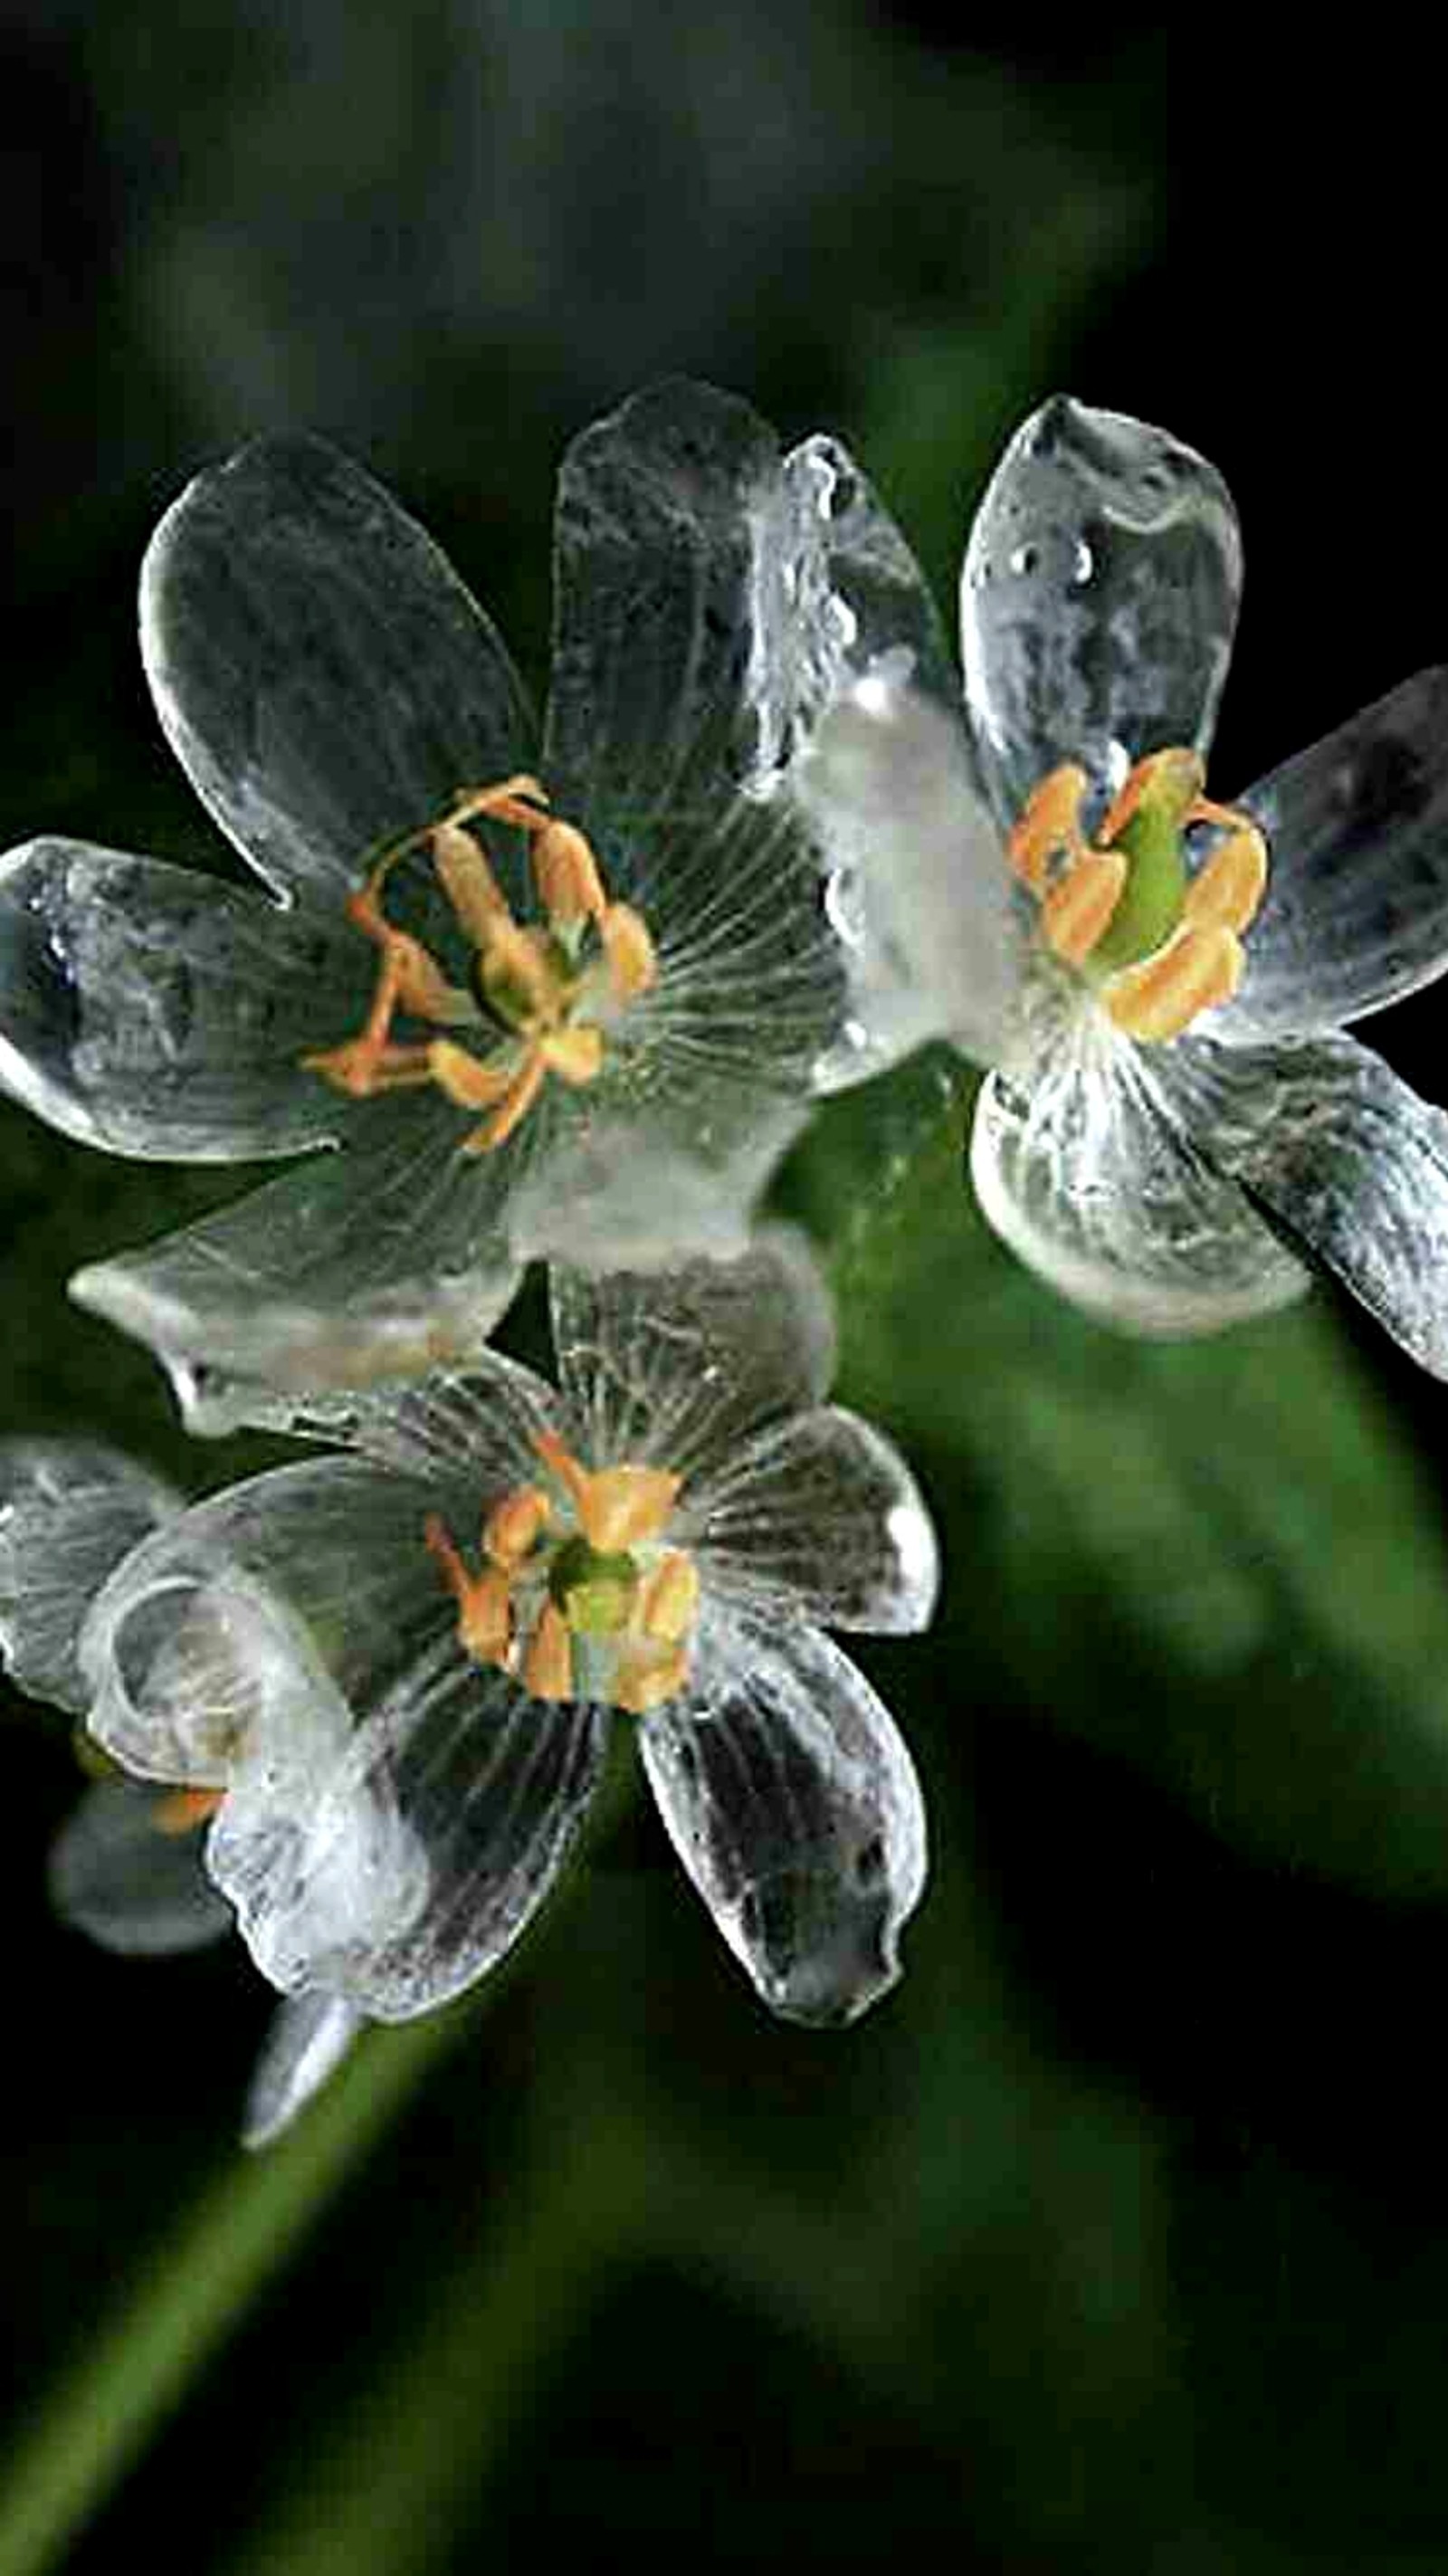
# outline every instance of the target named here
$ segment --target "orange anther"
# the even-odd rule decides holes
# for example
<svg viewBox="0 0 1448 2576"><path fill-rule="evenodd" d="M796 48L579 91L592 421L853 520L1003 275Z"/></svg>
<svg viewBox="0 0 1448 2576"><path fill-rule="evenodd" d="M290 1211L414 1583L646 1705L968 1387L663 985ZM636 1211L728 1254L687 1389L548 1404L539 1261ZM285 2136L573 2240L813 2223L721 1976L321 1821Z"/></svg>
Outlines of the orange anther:
<svg viewBox="0 0 1448 2576"><path fill-rule="evenodd" d="M1240 983L1245 960L1241 944L1229 928L1183 925L1157 953L1113 977L1102 992L1103 1007L1123 1034L1141 1042L1162 1042L1177 1036L1203 1012L1229 1000Z"/></svg>
<svg viewBox="0 0 1448 2576"><path fill-rule="evenodd" d="M543 1036L538 1042L538 1051L547 1069L575 1088L596 1079L603 1062L603 1039L601 1030L594 1024L579 1023Z"/></svg>
<svg viewBox="0 0 1448 2576"><path fill-rule="evenodd" d="M153 1829L166 1838L177 1838L196 1829L215 1814L225 1795L224 1789L213 1787L178 1787L162 1795L150 1811L149 1822Z"/></svg>
<svg viewBox="0 0 1448 2576"><path fill-rule="evenodd" d="M1080 809L1089 784L1085 770L1073 763L1060 766L1042 779L1032 791L1007 841L1007 855L1013 871L1033 890L1040 891L1047 882L1051 860L1062 852L1078 858L1087 847L1079 822Z"/></svg>
<svg viewBox="0 0 1448 2576"><path fill-rule="evenodd" d="M656 1656L637 1653L626 1660L613 1684L613 1703L627 1714L643 1716L677 1695L687 1685L689 1666L687 1653L681 1647Z"/></svg>
<svg viewBox="0 0 1448 2576"><path fill-rule="evenodd" d="M1041 922L1046 939L1056 954L1073 967L1083 965L1110 924L1126 882L1128 863L1124 852L1103 850L1086 852L1045 892L1041 904Z"/></svg>
<svg viewBox="0 0 1448 2576"><path fill-rule="evenodd" d="M487 950L498 923L511 921L510 911L479 842L460 824L451 820L436 827L431 834L431 849L437 876L467 937L479 951Z"/></svg>
<svg viewBox="0 0 1448 2576"><path fill-rule="evenodd" d="M499 918L491 931L483 963L483 985L490 994L505 989L522 1002L528 1015L551 1018L556 1012L559 1000L558 980L543 953L544 943L540 934L519 928L510 918Z"/></svg>
<svg viewBox="0 0 1448 2576"><path fill-rule="evenodd" d="M573 928L588 918L600 922L606 909L606 898L593 851L583 833L570 824L549 818L540 822L531 849L531 860L540 901L549 917L559 928Z"/></svg>
<svg viewBox="0 0 1448 2576"><path fill-rule="evenodd" d="M470 1109L492 1107L507 1098L517 1079L517 1064L495 1064L482 1061L450 1040L435 1040L424 1050L429 1078L458 1106Z"/></svg>
<svg viewBox="0 0 1448 2576"><path fill-rule="evenodd" d="M608 970L609 981L617 1000L624 1005L652 986L657 977L657 951L644 919L631 905L619 903L608 905L600 924L600 935Z"/></svg>
<svg viewBox="0 0 1448 2576"><path fill-rule="evenodd" d="M1183 809L1198 795L1206 772L1201 756L1189 748L1172 746L1146 756L1134 765L1103 819L1096 835L1100 847L1111 847L1128 824L1145 796L1166 786Z"/></svg>
<svg viewBox="0 0 1448 2576"><path fill-rule="evenodd" d="M630 1463L596 1471L586 1470L552 1431L533 1434L534 1448L568 1494L589 1545L603 1555L623 1551L660 1534L684 1481L672 1472Z"/></svg>
<svg viewBox="0 0 1448 2576"><path fill-rule="evenodd" d="M1238 823L1207 859L1188 886L1183 903L1183 920L1200 928L1219 927L1239 933L1246 929L1259 909L1265 891L1268 869L1266 842L1259 828L1249 823Z"/></svg>
<svg viewBox="0 0 1448 2576"><path fill-rule="evenodd" d="M426 1547L438 1558L447 1584L458 1604L458 1638L465 1651L480 1662L504 1662L510 1645L512 1616L508 1573L494 1565L485 1566L477 1577L471 1574L444 1523L437 1515L429 1515L423 1528Z"/></svg>
<svg viewBox="0 0 1448 2576"><path fill-rule="evenodd" d="M482 1538L483 1552L494 1564L510 1572L516 1570L532 1551L549 1518L550 1509L546 1495L537 1486L523 1486L506 1495L491 1511L484 1522Z"/></svg>
<svg viewBox="0 0 1448 2576"><path fill-rule="evenodd" d="M547 1701L561 1701L571 1697L573 1688L572 1647L568 1627L556 1604L549 1600L543 1607L526 1650L521 1675L523 1686L533 1697Z"/></svg>
<svg viewBox="0 0 1448 2576"><path fill-rule="evenodd" d="M691 1558L680 1550L669 1550L659 1559L646 1580L639 1606L639 1624L644 1634L652 1639L677 1646L689 1633L697 1615L700 1592L698 1572Z"/></svg>
<svg viewBox="0 0 1448 2576"><path fill-rule="evenodd" d="M531 1108L542 1086L546 1069L541 1053L534 1047L528 1053L504 1094L493 1116L463 1138L460 1150L471 1155L492 1151L506 1141Z"/></svg>

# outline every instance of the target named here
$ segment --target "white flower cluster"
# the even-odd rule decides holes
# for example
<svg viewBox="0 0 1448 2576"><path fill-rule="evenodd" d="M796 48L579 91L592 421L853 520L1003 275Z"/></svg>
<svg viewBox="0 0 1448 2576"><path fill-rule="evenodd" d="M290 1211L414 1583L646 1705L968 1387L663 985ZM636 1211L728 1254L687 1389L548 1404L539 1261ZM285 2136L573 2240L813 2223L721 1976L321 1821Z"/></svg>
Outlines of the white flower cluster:
<svg viewBox="0 0 1448 2576"><path fill-rule="evenodd" d="M1207 797L1205 759L1237 611L1241 553L1229 495L1203 459L1141 422L1054 400L1011 441L974 526L963 571L963 692L911 554L848 456L821 437L785 455L744 404L675 383L642 394L574 443L559 479L553 691L539 730L500 640L430 540L361 470L315 440L266 440L194 482L160 524L142 576L142 648L161 719L202 800L261 882L253 888L50 835L0 859L0 1078L55 1128L105 1151L178 1160L294 1159L283 1177L180 1233L80 1272L72 1293L158 1352L194 1431L262 1424L312 1442L310 1455L189 1508L134 1466L90 1445L14 1442L0 1454L0 1633L19 1682L77 1714L106 1764L54 1855L60 1908L113 1947L176 1948L234 1924L285 2004L247 2119L257 2141L283 2127L367 2019L404 2019L454 1996L501 1958L556 1881L625 1717L680 1860L768 2005L807 2023L849 2021L888 1986L926 1868L921 1794L893 1720L826 1631L919 1631L938 1588L930 1517L890 1443L828 1399L834 1340L826 1292L799 1243L753 1226L758 1197L817 1096L870 1076L933 1036L986 1065L969 1162L985 1216L1064 1295L1131 1330L1192 1334L1280 1305L1325 1265L1431 1370L1448 1368L1448 1123L1339 1029L1448 967L1448 673L1423 673L1229 805ZM557 1389L489 1346L530 1260L547 1261Z"/></svg>

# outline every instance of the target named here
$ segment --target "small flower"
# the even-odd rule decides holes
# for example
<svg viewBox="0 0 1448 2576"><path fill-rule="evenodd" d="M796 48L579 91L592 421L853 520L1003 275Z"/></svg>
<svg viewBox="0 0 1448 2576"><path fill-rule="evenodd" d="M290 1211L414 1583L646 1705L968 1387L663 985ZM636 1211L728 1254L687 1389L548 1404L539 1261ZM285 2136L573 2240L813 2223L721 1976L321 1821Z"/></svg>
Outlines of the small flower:
<svg viewBox="0 0 1448 2576"><path fill-rule="evenodd" d="M970 1165L984 1215L1027 1264L1087 1310L1144 1333L1193 1334L1284 1304L1308 1284L1303 1259L1334 1272L1423 1365L1448 1375L1448 1121L1339 1029L1439 975L1448 964L1448 670L1423 671L1227 805L1207 797L1205 764L1241 587L1237 521L1224 484L1203 459L1146 424L1056 398L1017 431L987 492L969 541L962 582L965 724L939 671L898 655L875 660L823 720L796 784L876 946L894 944L934 993L934 1027L991 1070L977 1101Z"/></svg>
<svg viewBox="0 0 1448 2576"><path fill-rule="evenodd" d="M0 1441L0 1643L13 1676L24 1688L81 1716L88 1694L76 1658L80 1627L97 1590L136 1544L184 1510L181 1499L141 1466L96 1443L56 1440ZM193 1950L231 1933L235 1917L203 1866L202 1834L219 1801L215 1792L170 1788L111 1772L91 1782L51 1847L48 1877L56 1913L103 1947L120 1955L153 1957ZM249 2087L241 2136L247 2146L262 2147L280 2136L340 2062L363 2020L342 1997L312 1989L287 1997L275 2013Z"/></svg>
<svg viewBox="0 0 1448 2576"><path fill-rule="evenodd" d="M265 440L195 480L157 528L142 575L142 645L161 722L201 798L266 890L51 835L0 860L0 1077L44 1119L85 1143L132 1156L220 1162L304 1154L284 1178L154 1245L83 1269L73 1293L163 1355L193 1429L225 1429L266 1396L411 1374L480 1349L532 1256L648 1268L686 1252L738 1251L753 1200L820 1089L860 1077L914 1040L889 959L858 956L827 909L810 837L776 785L798 738L861 645L875 651L928 614L910 558L840 448L817 437L785 456L746 406L702 386L670 384L638 397L575 441L559 478L553 687L541 741L502 643L429 539L362 470L313 439Z"/></svg>
<svg viewBox="0 0 1448 2576"><path fill-rule="evenodd" d="M215 1495L147 1536L103 1586L79 1637L92 1736L131 1773L220 1795L206 1857L260 1968L283 1992L320 1988L375 2019L402 2019L444 2001L487 1971L515 1939L555 1879L600 1780L615 1709L629 1714L667 1831L722 1932L773 2009L806 2022L851 2019L895 1979L897 1934L924 1884L924 1826L916 1775L889 1713L821 1626L903 1633L927 1622L938 1580L932 1528L910 1476L891 1446L854 1415L823 1402L832 1360L831 1315L816 1274L790 1239L769 1237L728 1265L699 1261L653 1275L550 1272L561 1391L493 1352L463 1371L319 1403L308 1427L345 1447Z"/></svg>

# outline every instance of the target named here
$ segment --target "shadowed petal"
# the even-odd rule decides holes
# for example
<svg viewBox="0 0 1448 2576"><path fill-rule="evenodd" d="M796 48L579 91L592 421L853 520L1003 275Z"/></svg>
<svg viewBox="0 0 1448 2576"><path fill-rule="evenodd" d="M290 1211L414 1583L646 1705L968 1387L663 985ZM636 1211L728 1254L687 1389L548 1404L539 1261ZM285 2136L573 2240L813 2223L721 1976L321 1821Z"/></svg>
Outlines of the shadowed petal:
<svg viewBox="0 0 1448 2576"><path fill-rule="evenodd" d="M365 2026L365 2019L344 1998L315 1989L284 1999L275 2012L248 2090L241 2132L242 2145L254 2150L271 2145L292 2123L339 2066L357 2035Z"/></svg>
<svg viewBox="0 0 1448 2576"><path fill-rule="evenodd" d="M1230 649L1241 585L1241 553L1235 512L1222 479L1206 461L1162 431L1132 418L1055 396L1017 430L987 490L971 533L962 576L961 619L967 702L985 775L1002 827L1012 823L1037 781L1063 761L1080 761L1099 788L1118 785L1129 763L1160 746L1208 744Z"/></svg>
<svg viewBox="0 0 1448 2576"><path fill-rule="evenodd" d="M432 1094L371 1104L375 1114L346 1153L317 1155L282 1179L150 1246L85 1267L70 1283L75 1300L153 1347L170 1373L190 1429L215 1434L254 1418L278 1421L276 1397L411 1374L480 1349L517 1287L518 1271L502 1229L502 1209L527 1155L467 1158L456 1151L457 1114Z"/></svg>
<svg viewBox="0 0 1448 2576"><path fill-rule="evenodd" d="M926 1868L924 1812L913 1764L891 1717L857 1670L831 1641L803 1622L782 1626L731 1613L702 1622L693 1674L687 1691L642 1722L639 1731L643 1759L670 1838L722 1934L774 2012L809 2024L852 2021L896 1981L898 1933L922 1893Z"/></svg>
<svg viewBox="0 0 1448 2576"><path fill-rule="evenodd" d="M258 894L234 890L197 872L49 836L31 841L0 859L0 1078L26 1105L63 1133L111 1152L177 1160L255 1159L333 1140L354 1121L357 1107L302 1068L301 1058L336 1026L359 1025L375 978L362 942L345 924L289 915Z"/></svg>
<svg viewBox="0 0 1448 2576"><path fill-rule="evenodd" d="M1207 1333L1283 1305L1307 1287L1306 1276L1228 1178L1214 1168L1162 1086L1169 1078L1167 1058L1181 1059L1187 1042L1157 1050L1158 1063L1114 1034L1093 1012L1076 1045L1064 1045L1027 1083L989 1076L978 1097L971 1147L971 1173L983 1213L998 1234L1030 1268L1073 1302L1115 1326L1151 1336Z"/></svg>
<svg viewBox="0 0 1448 2576"><path fill-rule="evenodd" d="M1262 824L1272 855L1266 897L1247 937L1244 985L1220 1023L1223 1042L1237 1044L1330 1029L1402 997L1448 969L1448 668L1421 671L1237 799Z"/></svg>
<svg viewBox="0 0 1448 2576"><path fill-rule="evenodd" d="M1437 1376L1448 1377L1448 1116L1420 1099L1380 1059L1345 1036L1246 1049L1198 1043L1180 1073L1182 1103L1218 1168L1229 1174L1295 1252L1340 1280L1416 1361Z"/></svg>
<svg viewBox="0 0 1448 2576"><path fill-rule="evenodd" d="M232 1911L204 1873L200 1832L166 1833L157 1824L158 1793L152 1785L119 1777L92 1784L60 1831L51 1849L48 1871L50 1900L59 1916L111 1952L127 1955L162 1955L204 1946L233 1929Z"/></svg>
<svg viewBox="0 0 1448 2576"><path fill-rule="evenodd" d="M184 1509L180 1496L136 1462L97 1443L56 1439L0 1441L0 1642L17 1686L74 1714L83 1714L91 1693L76 1658L80 1628L97 1591L133 1547Z"/></svg>
<svg viewBox="0 0 1448 2576"><path fill-rule="evenodd" d="M668 1467L687 1478L729 1458L756 1428L818 1403L831 1381L835 1347L832 1311L822 1280L801 1238L776 1228L730 1262L693 1261L668 1272L591 1274L556 1264L550 1272L553 1330L563 1398L576 1424L581 1455L601 1465L628 1459Z"/></svg>
<svg viewBox="0 0 1448 2576"><path fill-rule="evenodd" d="M502 643L431 539L363 470L317 439L281 437L263 440L194 479L164 517L149 547L141 579L142 643L148 676L167 735L204 803L235 844L280 892L312 891L332 902L358 880L368 847L439 814L461 787L489 783L530 765L533 734L523 695Z"/></svg>
<svg viewBox="0 0 1448 2576"><path fill-rule="evenodd" d="M856 1415L836 1407L820 1407L757 1434L693 1484L674 1531L680 1542L696 1552L706 1586L766 1615L771 1607L830 1626L874 1633L914 1633L929 1625L940 1578L934 1530L914 1479L889 1441Z"/></svg>

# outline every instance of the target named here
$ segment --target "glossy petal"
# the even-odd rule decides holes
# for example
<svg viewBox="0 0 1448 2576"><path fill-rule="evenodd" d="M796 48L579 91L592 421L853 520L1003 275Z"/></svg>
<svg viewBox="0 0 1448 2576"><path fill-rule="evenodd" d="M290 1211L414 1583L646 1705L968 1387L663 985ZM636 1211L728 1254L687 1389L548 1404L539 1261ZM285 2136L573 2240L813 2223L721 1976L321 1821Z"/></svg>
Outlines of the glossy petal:
<svg viewBox="0 0 1448 2576"><path fill-rule="evenodd" d="M1224 1041L1246 1043L1331 1029L1411 992L1448 969L1448 668L1421 671L1236 800L1257 817L1268 837L1271 859L1267 896L1246 940L1246 973L1241 991L1220 1023Z"/></svg>
<svg viewBox="0 0 1448 2576"><path fill-rule="evenodd" d="M69 1283L75 1300L156 1349L170 1373L191 1430L226 1431L257 1414L275 1420L277 1396L415 1373L479 1350L516 1289L519 1270L509 1257L500 1214L517 1169L505 1158L460 1156L455 1149L456 1115L430 1093L372 1104L376 1114L346 1154L321 1154L258 1192L152 1245L85 1268Z"/></svg>
<svg viewBox="0 0 1448 2576"><path fill-rule="evenodd" d="M1183 1106L1203 1147L1297 1252L1341 1281L1414 1359L1435 1375L1448 1378L1448 1116L1413 1093L1381 1060L1345 1036L1247 1050L1198 1042L1179 1071Z"/></svg>
<svg viewBox="0 0 1448 2576"><path fill-rule="evenodd" d="M599 1465L631 1460L668 1467L687 1478L725 1460L758 1428L819 1402L829 1384L834 1362L833 1318L824 1285L801 1238L774 1229L731 1263L691 1262L667 1273L595 1275L557 1265L550 1272L553 1329L562 1391L582 1456Z"/></svg>
<svg viewBox="0 0 1448 2576"><path fill-rule="evenodd" d="M301 1070L300 1058L331 1030L360 1024L375 977L362 941L343 922L290 916L258 894L240 892L193 871L56 838L40 838L0 859L0 1080L49 1124L87 1144L129 1155L186 1160L259 1158L333 1140L356 1120L357 1106Z"/></svg>
<svg viewBox="0 0 1448 2576"><path fill-rule="evenodd" d="M783 770L816 713L885 641L938 674L944 659L931 608L907 548L842 450L814 439L781 464L772 434L744 405L705 386L669 383L637 397L573 444L559 479L555 656L543 771L560 809L578 814L596 840L612 889L642 909L660 949L660 982L648 1006L651 1040L666 1052L660 1089L800 1090L837 1048L850 1011L851 956L821 898L820 863L797 803L778 792Z"/></svg>
<svg viewBox="0 0 1448 2576"><path fill-rule="evenodd" d="M354 1390L312 1399L304 1406L283 1402L272 1426L358 1450L378 1463L434 1487L439 1508L465 1508L469 1524L483 1514L490 1499L537 1475L536 1433L557 1428L558 1404L553 1388L527 1368L488 1348L463 1372L432 1371L418 1380L372 1391Z"/></svg>
<svg viewBox="0 0 1448 2576"><path fill-rule="evenodd" d="M366 2021L344 1998L314 1989L285 1999L275 2012L249 2087L241 2132L243 2145L256 2151L275 2142L334 2073Z"/></svg>
<svg viewBox="0 0 1448 2576"><path fill-rule="evenodd" d="M159 1477L100 1444L66 1439L0 1441L0 1639L13 1679L21 1688L76 1715L85 1712L90 1690L76 1658L80 1627L95 1594L123 1558L156 1528L181 1513L183 1503Z"/></svg>
<svg viewBox="0 0 1448 2576"><path fill-rule="evenodd" d="M730 1615L702 1622L690 1689L639 1726L642 1756L670 1838L720 1930L772 2010L811 2025L850 2022L896 1981L898 1931L920 1898L925 1878L925 1827L919 1787L908 1753L887 1711L840 1649L804 1622L787 1625Z"/></svg>
<svg viewBox="0 0 1448 2576"><path fill-rule="evenodd" d="M988 787L1003 828L1014 820L1032 787L1057 764L1079 760L1100 788L1118 784L1131 761L1168 744L1208 746L1233 634L1241 585L1241 552L1235 513L1221 476L1196 453L1146 423L1056 396L1026 421L1011 441L982 502L971 533L962 576L961 623L968 706Z"/></svg>
<svg viewBox="0 0 1448 2576"><path fill-rule="evenodd" d="M1193 1135L1182 1080L1189 1040L1151 1051L1116 1037L1101 1014L1084 1012L1074 1032L1020 1079L991 1075L979 1093L971 1147L971 1173L982 1210L997 1233L1039 1275L1073 1302L1116 1326L1149 1335L1202 1334L1281 1306L1306 1288L1306 1275L1229 1179L1211 1166Z"/></svg>
<svg viewBox="0 0 1448 2576"><path fill-rule="evenodd" d="M464 786L488 783L531 766L532 723L503 645L430 538L362 469L310 437L264 439L191 483L161 521L146 556L141 591L143 654L161 720L198 793L224 831L280 892L314 891L332 906L358 877L369 846L426 822Z"/></svg>
<svg viewBox="0 0 1448 2576"><path fill-rule="evenodd" d="M162 1955L203 1946L227 1934L234 1924L231 1909L210 1882L203 1866L200 1832L165 1833L156 1825L157 1791L145 1783L118 1777L91 1785L51 1846L48 1875L51 1900L57 1914L108 1950L125 1955Z"/></svg>
<svg viewBox="0 0 1448 2576"><path fill-rule="evenodd" d="M891 1444L858 1416L836 1407L819 1407L755 1435L692 1485L675 1534L695 1553L707 1589L758 1611L801 1616L831 1627L878 1633L914 1633L928 1625L938 1592L939 1562L933 1527L915 1481Z"/></svg>
<svg viewBox="0 0 1448 2576"><path fill-rule="evenodd" d="M980 1062L991 1062L1005 1042L1021 968L1013 888L998 830L976 782L967 738L954 712L878 670L837 700L818 725L791 783L813 825L829 875L826 901L850 955L853 1009L839 1048L817 1068L818 1087L829 1090L879 1068L930 1037L943 1034Z"/></svg>

